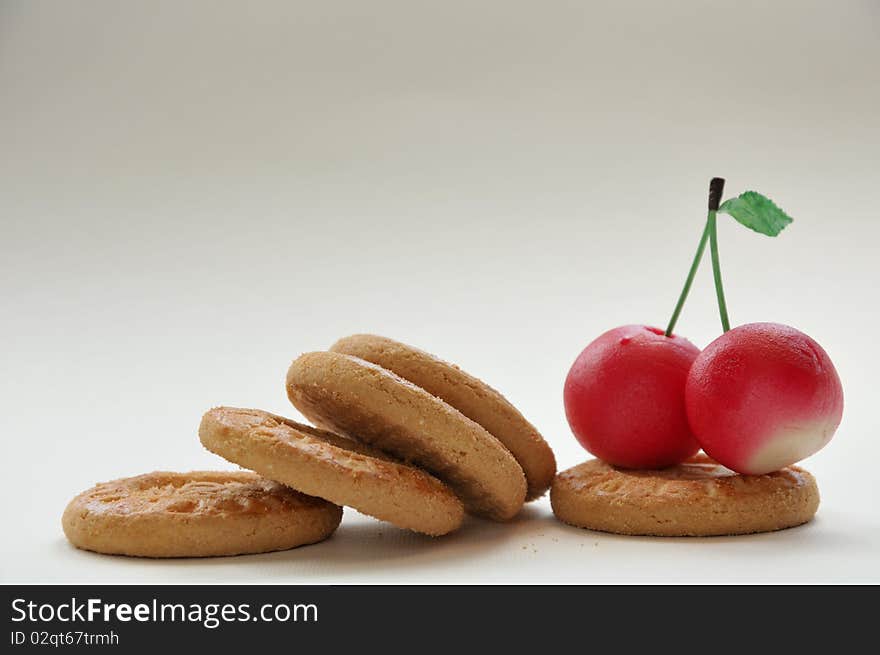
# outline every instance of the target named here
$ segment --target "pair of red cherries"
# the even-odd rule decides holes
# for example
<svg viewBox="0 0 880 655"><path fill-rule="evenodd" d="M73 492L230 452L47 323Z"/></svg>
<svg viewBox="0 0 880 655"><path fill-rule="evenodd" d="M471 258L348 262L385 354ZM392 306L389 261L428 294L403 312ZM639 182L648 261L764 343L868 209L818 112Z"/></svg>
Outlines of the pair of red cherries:
<svg viewBox="0 0 880 655"><path fill-rule="evenodd" d="M842 419L843 397L841 381L827 353L809 336L791 327L770 323L753 323L731 329L701 351L688 340L653 327L630 325L609 330L587 346L575 361L565 381L564 400L567 419L576 438L592 454L618 467L655 469L676 465L702 449L717 462L741 474L762 474L781 469L815 453L829 442Z"/></svg>

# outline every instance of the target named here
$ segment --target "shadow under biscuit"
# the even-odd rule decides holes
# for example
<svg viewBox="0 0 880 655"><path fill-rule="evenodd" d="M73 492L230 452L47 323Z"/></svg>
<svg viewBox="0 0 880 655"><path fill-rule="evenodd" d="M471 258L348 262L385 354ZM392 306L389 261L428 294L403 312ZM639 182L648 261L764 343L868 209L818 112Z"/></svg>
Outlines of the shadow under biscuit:
<svg viewBox="0 0 880 655"><path fill-rule="evenodd" d="M491 556L492 552L503 548L513 542L522 541L522 531L537 528L540 511L536 509L532 511L523 511L521 516L505 524L468 517L459 531L441 538L431 538L372 521L354 522L342 526L335 536L324 543L320 551L321 561L333 566L336 571L360 572L379 563L389 570L400 569L416 569L423 565L441 565L446 562L460 561ZM273 560L295 563L307 561L308 553L299 556L292 551L271 555Z"/></svg>
<svg viewBox="0 0 880 655"><path fill-rule="evenodd" d="M459 531L439 538L420 534L376 520L347 508L342 524L335 534L320 544L320 548L306 546L293 550L245 556L162 560L117 558L91 553L84 553L118 566L121 559L142 566L164 569L187 568L269 567L286 581L296 581L326 574L326 566L343 580L346 573L362 572L378 564L390 571L415 569L428 564L434 565L490 556L492 552L544 528L543 516L547 512L535 507L527 507L515 519L503 524L468 516Z"/></svg>
<svg viewBox="0 0 880 655"><path fill-rule="evenodd" d="M802 532L816 530L821 521L817 516L808 522L774 530L741 534L735 534L692 536L634 535L617 533L588 528L584 528L568 524L551 515L542 517L542 523L552 524L567 534L580 537L586 541L598 541L610 544L629 544L636 543L677 546L684 544L742 544L753 542L790 539L793 546L801 542ZM809 547L814 548L816 543L811 543Z"/></svg>

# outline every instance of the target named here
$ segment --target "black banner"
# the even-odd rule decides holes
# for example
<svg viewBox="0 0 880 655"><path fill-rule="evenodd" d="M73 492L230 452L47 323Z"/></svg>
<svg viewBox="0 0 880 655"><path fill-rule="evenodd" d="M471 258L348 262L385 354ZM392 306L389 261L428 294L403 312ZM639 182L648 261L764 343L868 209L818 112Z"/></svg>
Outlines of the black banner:
<svg viewBox="0 0 880 655"><path fill-rule="evenodd" d="M88 649L123 652L149 652L195 646L217 652L235 652L256 647L379 647L390 652L407 651L426 645L465 649L475 636L492 640L495 647L549 644L561 639L588 646L609 637L630 649L639 644L649 647L675 640L681 648L698 637L730 644L774 640L789 646L800 636L814 640L819 630L840 624L848 641L869 626L879 596L875 587L725 587L359 587L239 586L8 586L2 588L6 627L0 652L25 652L61 649Z"/></svg>

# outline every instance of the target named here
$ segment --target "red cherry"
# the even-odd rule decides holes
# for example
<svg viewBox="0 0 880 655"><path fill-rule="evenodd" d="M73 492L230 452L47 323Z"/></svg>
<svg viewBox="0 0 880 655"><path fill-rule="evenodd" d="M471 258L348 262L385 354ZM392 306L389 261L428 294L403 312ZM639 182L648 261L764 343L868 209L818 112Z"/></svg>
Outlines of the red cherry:
<svg viewBox="0 0 880 655"><path fill-rule="evenodd" d="M700 353L699 349L682 337L665 335L661 329L639 325L627 325L610 330L588 345L578 357L569 371L564 388L564 404L569 425L581 445L594 455L614 465L630 468L659 468L677 464L700 449L688 425L684 400L684 386L691 364Z"/></svg>
<svg viewBox="0 0 880 655"><path fill-rule="evenodd" d="M746 474L763 474L788 466L818 451L829 442L842 419L843 393L839 377L827 353L809 336L791 327L770 323L756 323L741 326L729 331L710 344L694 362L686 383L686 404L690 425L705 452L729 469Z"/></svg>

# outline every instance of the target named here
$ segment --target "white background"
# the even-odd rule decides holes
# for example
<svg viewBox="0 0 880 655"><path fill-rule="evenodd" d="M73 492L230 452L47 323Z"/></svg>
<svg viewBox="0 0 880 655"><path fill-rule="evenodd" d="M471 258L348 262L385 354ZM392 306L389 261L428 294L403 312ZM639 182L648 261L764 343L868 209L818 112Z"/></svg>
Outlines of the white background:
<svg viewBox="0 0 880 655"><path fill-rule="evenodd" d="M0 7L0 338L3 342L0 423L4 464L0 579L4 582L693 582L880 582L877 476L878 440L878 151L880 144L880 9L875 2L420 2L219 2L4 2ZM817 519L808 526L775 534L705 540L628 538L572 529L554 521L545 498L508 526L470 520L460 533L433 541L348 512L337 534L324 544L266 556L167 562L112 558L76 551L63 540L59 518L69 498L98 481L159 469L230 468L201 448L195 432L202 411L219 404L254 406L295 416L285 397L282 380L290 359L353 332L371 331L407 341L456 362L501 390L543 431L564 469L587 458L567 429L560 398L563 379L577 352L605 329L637 321L661 326L667 321L703 225L708 179L726 176L730 195L752 187L774 197L796 220L777 240L755 235L724 218L719 231L732 322L771 320L795 325L821 342L837 365L847 393L844 421L832 444L804 464L817 476L823 499ZM704 267L678 329L702 347L720 333L708 268Z"/></svg>

